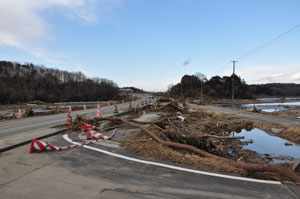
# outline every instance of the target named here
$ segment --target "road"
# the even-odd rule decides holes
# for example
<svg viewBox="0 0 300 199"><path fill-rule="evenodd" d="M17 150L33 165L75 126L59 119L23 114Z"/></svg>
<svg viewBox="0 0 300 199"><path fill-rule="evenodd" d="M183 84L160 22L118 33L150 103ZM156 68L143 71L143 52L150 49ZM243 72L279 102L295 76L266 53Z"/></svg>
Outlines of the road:
<svg viewBox="0 0 300 199"><path fill-rule="evenodd" d="M299 187L289 184L275 184L247 181L194 173L183 170L192 168L188 167L181 170L163 167L147 163L144 158L124 150L118 146L118 142L106 142L102 143L89 145L91 148L78 148L57 152L28 153L30 145L26 145L0 154L0 194L1 198L23 198L27 199L52 198L88 198L119 199L124 198L141 199L164 198L182 198L197 199L201 198L210 199L250 199L259 198L270 199L268 198L281 199L299 198L300 192ZM23 120L9 121L3 127L16 125L16 130L10 132L15 136L3 136L4 140L8 137L24 136L30 133L30 123L38 118L29 118L29 121ZM65 146L70 144L61 134L42 140L57 146ZM37 121L49 125L65 122L65 118L66 114L62 114L60 119L53 119L53 114ZM128 128L122 132L118 131L114 139L117 140L122 138L130 132ZM100 152L100 150L129 157L125 159ZM103 113L109 114L113 111L114 106L103 108ZM78 140L78 133L75 132L68 135L71 140ZM44 132L41 124L37 124L32 128L36 131ZM95 115L97 110L89 110L83 113ZM23 121L26 128L20 134L16 132L21 129ZM133 158L141 160L140 162L133 161L129 158ZM170 166L170 162L159 162L160 163ZM129 108L125 104L124 109Z"/></svg>
<svg viewBox="0 0 300 199"><path fill-rule="evenodd" d="M66 122L66 118L67 114L65 112L60 114L50 115L25 118L24 119L4 121L0 122L0 149L26 140L32 139L30 138L35 137L41 136L55 132L58 129L52 127L60 124L64 124ZM71 115L74 120L77 114L84 114L92 116L96 116L96 106L95 109L89 109L85 111L74 111ZM110 106L106 106L100 107L102 114L108 116L113 114L115 108L114 104ZM118 104L118 108L119 112L123 112L128 111L129 103L125 103L123 104ZM141 95L141 99L137 101L141 107L141 101L146 99L149 102L148 95ZM133 108L136 102L131 102Z"/></svg>
<svg viewBox="0 0 300 199"><path fill-rule="evenodd" d="M264 198L285 199L298 198L299 190L297 187L290 185L260 183L229 179L203 175L145 164L122 159L85 148L79 148L58 152L28 153L29 145L15 149L12 153L12 151L1 153L0 170L0 192L1 198L28 198L32 199L47 198L88 198L121 199L128 198L137 199L170 198L182 198L197 199L201 198L210 199L245 199ZM123 150L115 145L107 146L92 144L91 147L126 156L142 159L141 157ZM64 140L61 135L43 140L57 146L63 146L69 143ZM73 133L68 136L74 140L78 139L77 134Z"/></svg>
<svg viewBox="0 0 300 199"><path fill-rule="evenodd" d="M256 113L243 110L234 109L221 107L213 106L207 106L192 104L189 105L193 108L211 111L223 113L228 114L234 114L237 116L243 117L251 119L259 120L276 123L286 125L300 126L300 119L296 118L285 117L269 115L260 113Z"/></svg>

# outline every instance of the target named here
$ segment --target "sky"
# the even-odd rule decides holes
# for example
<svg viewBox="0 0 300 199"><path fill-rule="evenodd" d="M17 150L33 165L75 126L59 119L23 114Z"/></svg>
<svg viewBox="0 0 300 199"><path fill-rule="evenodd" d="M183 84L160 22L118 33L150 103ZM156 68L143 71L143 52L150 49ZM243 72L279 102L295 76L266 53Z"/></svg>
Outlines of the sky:
<svg viewBox="0 0 300 199"><path fill-rule="evenodd" d="M184 74L192 75L198 72L205 74L209 78L216 75L232 75L232 60L237 60L236 67L236 74L242 78L249 84L254 84L276 82L287 82L300 83L300 26L299 0L159 0L0 0L0 60L13 61L24 63L32 63L58 69L70 71L80 71L90 78L97 77L111 79L121 87L126 86L134 86L149 91L166 91L169 85L178 83ZM247 56L242 56L292 29L290 33L279 39Z"/></svg>

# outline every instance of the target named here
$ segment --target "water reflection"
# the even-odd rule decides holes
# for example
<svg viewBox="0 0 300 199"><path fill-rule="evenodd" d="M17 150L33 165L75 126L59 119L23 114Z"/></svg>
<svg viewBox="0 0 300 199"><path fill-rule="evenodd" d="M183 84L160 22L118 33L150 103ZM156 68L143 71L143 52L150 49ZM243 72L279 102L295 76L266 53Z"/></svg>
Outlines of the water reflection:
<svg viewBox="0 0 300 199"><path fill-rule="evenodd" d="M300 145L290 142L284 139L256 128L255 128L250 131L248 131L244 129L237 135L246 137L240 141L245 142L248 144L243 146L244 149L248 149L249 150L254 151L260 154L266 154L263 156L269 156L273 158L273 162L279 162L283 161L296 159L300 158ZM285 142L292 143L292 146L287 146L286 147ZM232 136L238 132L232 132L231 134ZM246 141L250 141L251 139L254 143L249 143Z"/></svg>

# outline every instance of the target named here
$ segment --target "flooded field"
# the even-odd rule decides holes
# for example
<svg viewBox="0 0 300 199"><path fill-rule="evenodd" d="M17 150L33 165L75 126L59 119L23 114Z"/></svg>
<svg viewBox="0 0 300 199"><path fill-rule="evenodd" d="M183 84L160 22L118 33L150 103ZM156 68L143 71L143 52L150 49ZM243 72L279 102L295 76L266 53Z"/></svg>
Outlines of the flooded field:
<svg viewBox="0 0 300 199"><path fill-rule="evenodd" d="M268 133L262 130L255 128L250 131L244 130L243 129L240 133L234 132L230 134L233 135L244 136L245 138L240 140L246 144L242 146L244 149L248 149L249 150L254 151L262 155L267 159L276 163L285 161L289 161L294 160L300 158L300 145L290 142L282 138L278 137L271 133Z"/></svg>
<svg viewBox="0 0 300 199"><path fill-rule="evenodd" d="M252 110L254 109L254 107L258 110L260 110L266 112L277 112L287 110L291 108L300 107L300 103L298 100L297 102L293 102L271 103L267 103L253 104L249 104L243 105L240 107L245 109Z"/></svg>

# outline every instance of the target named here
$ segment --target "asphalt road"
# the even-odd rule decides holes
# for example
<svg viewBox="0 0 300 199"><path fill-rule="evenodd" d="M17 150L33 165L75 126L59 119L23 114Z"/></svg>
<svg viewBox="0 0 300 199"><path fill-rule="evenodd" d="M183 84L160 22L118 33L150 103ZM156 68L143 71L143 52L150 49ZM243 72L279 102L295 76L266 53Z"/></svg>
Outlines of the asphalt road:
<svg viewBox="0 0 300 199"><path fill-rule="evenodd" d="M193 108L195 108L205 110L213 111L228 114L234 114L237 116L243 117L251 119L261 120L263 121L272 122L285 125L289 125L300 126L300 119L296 118L283 117L279 116L274 116L260 113L256 113L247 111L234 109L221 107L211 106L207 106L192 104L189 105Z"/></svg>
<svg viewBox="0 0 300 199"><path fill-rule="evenodd" d="M197 199L201 198L210 199L247 199L262 198L267 199L271 198L282 199L299 198L300 190L297 186L288 184L273 184L252 182L192 173L190 172L157 166L141 162L136 162L101 153L96 150L92 150L88 148L79 148L58 152L27 153L31 145L26 145L7 152L0 153L0 194L1 198L28 198L32 199L39 198L91 198L116 199L131 198L135 199L170 198L182 198ZM107 143L93 144L90 147L103 150L133 158L145 160L145 159L122 149L116 144L111 144ZM60 134L43 140L57 146L65 146L69 144ZM29 126L31 122L38 118L28 118L33 120L25 121L23 125L21 120L16 120L16 128L23 129L19 126ZM15 136L3 136L4 140L10 137L23 136L31 132L30 127L22 133L12 132ZM61 119L53 118L52 122L58 124L65 121L65 114L62 114ZM111 114L115 106L103 108L103 113ZM117 132L115 139L120 139L130 131L124 132ZM78 140L78 134L76 132L69 135L72 140ZM38 123L43 123L51 125L50 119L41 119ZM34 131L46 131L37 123ZM88 110L87 114L96 114L96 110ZM11 125L12 128L15 121L9 121L6 126ZM123 107L128 110L128 104ZM166 164L171 164L167 162L160 162Z"/></svg>
<svg viewBox="0 0 300 199"><path fill-rule="evenodd" d="M32 137L36 137L51 133L57 131L57 129L51 127L61 124L65 124L67 113L62 113L60 114L51 115L43 116L31 117L22 119L18 119L0 122L0 149L23 141L31 139ZM95 106L95 109L89 109L85 111L75 111L71 113L73 120L77 114L84 114L92 116L95 116L97 110ZM110 106L106 106L100 107L102 114L106 116L112 115L115 109L115 104ZM122 104L118 104L118 111L123 112L128 111L129 103ZM146 99L149 103L148 95L141 95L142 99L138 100L139 106L141 106L141 101ZM131 102L133 108L136 102Z"/></svg>
<svg viewBox="0 0 300 199"><path fill-rule="evenodd" d="M201 198L210 199L250 199L259 198L268 199L272 198L277 199L285 199L298 198L299 190L297 187L290 185L279 185L242 181L203 175L145 164L122 159L84 148L79 148L58 152L28 153L29 145L14 150L14 152L5 152L1 154L0 169L0 194L1 198L28 198L32 199L39 198L88 198L121 199L127 198L138 199L169 198L180 198L197 199ZM107 146L92 144L91 147L135 158L143 159L114 145ZM60 135L43 140L57 146L63 146L69 144ZM78 139L77 133L68 136L73 140Z"/></svg>

